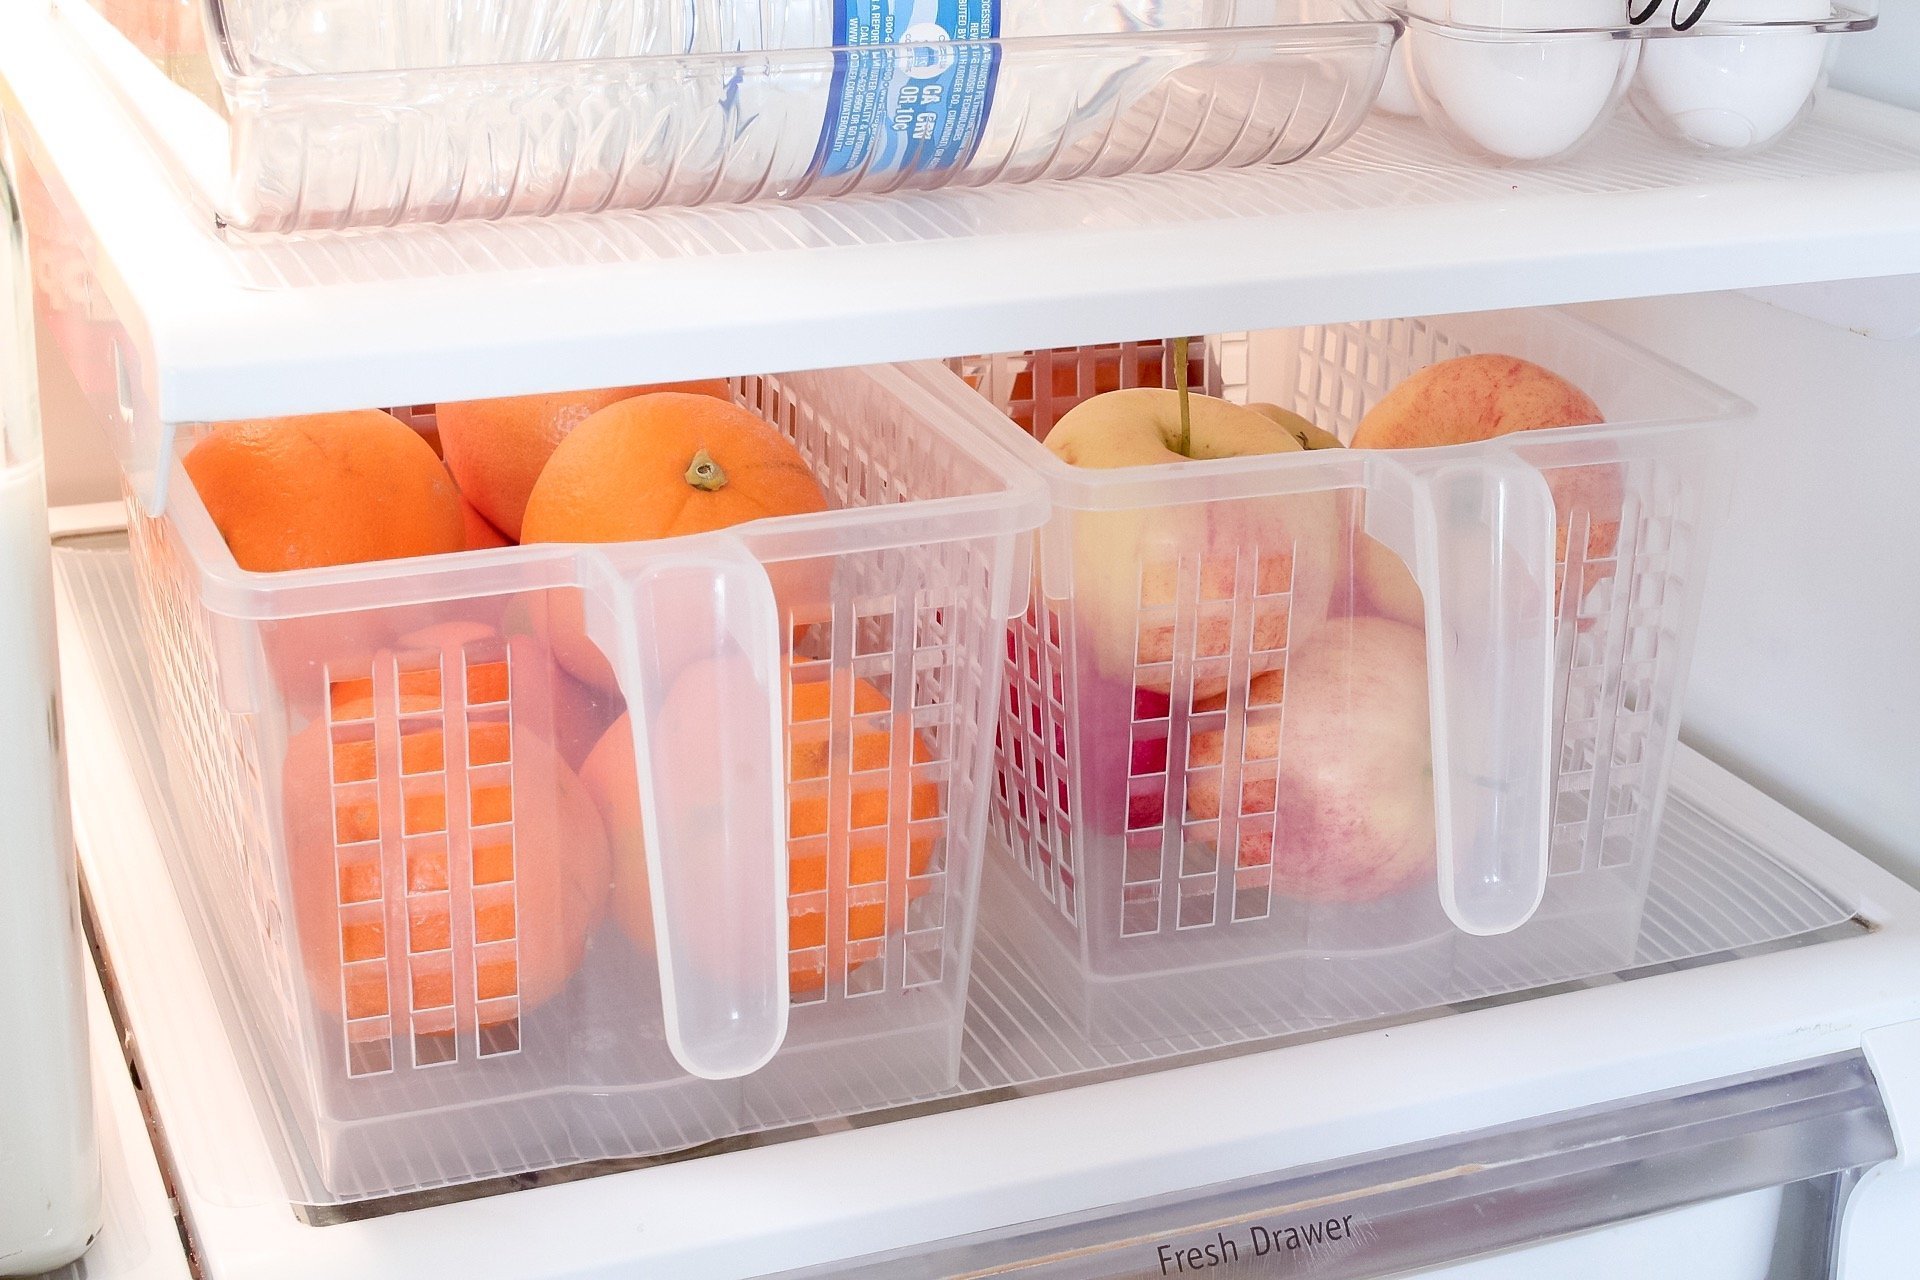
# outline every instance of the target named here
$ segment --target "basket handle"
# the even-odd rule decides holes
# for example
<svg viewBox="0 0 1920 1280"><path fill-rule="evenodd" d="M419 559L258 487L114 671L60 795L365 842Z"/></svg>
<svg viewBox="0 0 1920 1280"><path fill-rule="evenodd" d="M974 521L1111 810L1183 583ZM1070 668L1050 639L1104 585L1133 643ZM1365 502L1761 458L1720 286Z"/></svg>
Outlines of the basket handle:
<svg viewBox="0 0 1920 1280"><path fill-rule="evenodd" d="M624 571L601 549L581 550L587 635L609 656L627 704L632 732L666 1036L675 1060L689 1073L707 1079L737 1079L765 1065L785 1039L789 1002L787 910L788 873L784 730L778 613L765 567L735 540L718 535L701 550L640 555Z"/></svg>
<svg viewBox="0 0 1920 1280"><path fill-rule="evenodd" d="M1447 916L1465 933L1486 936L1510 932L1526 922L1542 900L1548 868L1554 632L1555 506L1543 473L1511 453L1488 451L1467 462L1371 453L1367 473L1366 532L1405 560L1424 596L1439 892Z"/></svg>

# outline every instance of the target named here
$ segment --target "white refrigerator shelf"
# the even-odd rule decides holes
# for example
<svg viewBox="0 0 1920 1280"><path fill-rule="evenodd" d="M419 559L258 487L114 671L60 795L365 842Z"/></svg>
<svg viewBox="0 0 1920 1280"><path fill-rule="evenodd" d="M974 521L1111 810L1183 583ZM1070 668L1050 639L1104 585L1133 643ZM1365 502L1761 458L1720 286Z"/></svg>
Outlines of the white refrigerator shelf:
<svg viewBox="0 0 1920 1280"><path fill-rule="evenodd" d="M1395 1016L1337 1029L1285 1025L1113 1051L1078 1040L1013 958L987 941L976 962L961 1088L913 1107L765 1133L663 1162L603 1162L459 1187L460 1169L405 1169L420 1193L347 1210L299 1206L300 1150L280 1128L216 974L202 967L161 846L179 837L165 795L124 546L111 533L68 540L56 554L68 703L79 843L99 929L128 1013L128 1031L173 1157L184 1214L210 1276L268 1263L287 1277L435 1273L506 1277L529 1264L528 1241L540 1240L543 1274L756 1274L856 1257L1294 1168L1857 1051L1869 1029L1920 1016L1920 996L1904 978L1920 960L1920 896L1697 756L1682 753L1639 954L1629 968L1522 992L1514 974L1488 970L1439 1009L1404 1000ZM1356 1007L1394 1010L1394 992L1355 989Z"/></svg>
<svg viewBox="0 0 1920 1280"><path fill-rule="evenodd" d="M1755 155L1718 158L1680 153L1624 119L1575 161L1522 171L1484 169L1457 159L1424 127L1376 116L1353 141L1324 158L1277 168L837 200L278 238L229 237L175 184L119 98L179 91L141 56L103 61L43 3L0 11L0 67L19 150L44 181L75 238L72 271L60 278L118 345L104 402L129 416L128 435L151 442L155 425L757 371L775 371L1199 332L1920 274L1920 115L1835 92L1782 144Z"/></svg>

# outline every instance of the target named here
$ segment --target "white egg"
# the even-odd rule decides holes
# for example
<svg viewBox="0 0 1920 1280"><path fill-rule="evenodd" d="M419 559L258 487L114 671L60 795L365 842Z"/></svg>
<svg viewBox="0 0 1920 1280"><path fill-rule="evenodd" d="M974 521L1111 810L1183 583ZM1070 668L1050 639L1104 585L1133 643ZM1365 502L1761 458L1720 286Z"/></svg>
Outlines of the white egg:
<svg viewBox="0 0 1920 1280"><path fill-rule="evenodd" d="M1594 31L1593 35L1479 35L1417 20L1409 25L1410 66L1430 120L1475 148L1510 161L1542 161L1562 154L1583 140L1610 112L1633 71L1639 41L1614 39L1603 33L1624 23L1622 0L1416 0L1409 6L1418 15L1449 20L1456 25L1508 31Z"/></svg>
<svg viewBox="0 0 1920 1280"><path fill-rule="evenodd" d="M1690 35L1647 40L1636 91L1636 106L1655 123L1698 147L1734 150L1768 143L1794 123L1818 86L1832 36L1807 29L1731 35ZM1829 0L1714 0L1706 16L1709 22L1815 22L1832 16Z"/></svg>

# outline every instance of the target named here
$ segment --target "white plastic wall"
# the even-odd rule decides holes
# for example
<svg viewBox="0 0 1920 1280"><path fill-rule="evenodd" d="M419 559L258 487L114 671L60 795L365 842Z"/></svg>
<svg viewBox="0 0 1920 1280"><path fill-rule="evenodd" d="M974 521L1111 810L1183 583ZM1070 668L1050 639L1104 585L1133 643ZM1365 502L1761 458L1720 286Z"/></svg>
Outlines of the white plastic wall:
<svg viewBox="0 0 1920 1280"><path fill-rule="evenodd" d="M1909 0L1889 0L1881 6L1880 27L1872 33L1839 41L1841 47L1833 71L1833 83L1838 87L1910 108L1920 109L1920 6Z"/></svg>
<svg viewBox="0 0 1920 1280"><path fill-rule="evenodd" d="M42 328L36 336L43 435L43 456L49 505L56 506L117 501L121 492L118 468L92 415L87 409L69 366L50 336Z"/></svg>
<svg viewBox="0 0 1920 1280"><path fill-rule="evenodd" d="M1583 312L1761 406L1741 462L1730 516L1717 539L1682 732L1691 744L1920 885L1920 538L1911 526L1920 475L1920 339L1891 342L1868 339L1737 294L1594 305Z"/></svg>

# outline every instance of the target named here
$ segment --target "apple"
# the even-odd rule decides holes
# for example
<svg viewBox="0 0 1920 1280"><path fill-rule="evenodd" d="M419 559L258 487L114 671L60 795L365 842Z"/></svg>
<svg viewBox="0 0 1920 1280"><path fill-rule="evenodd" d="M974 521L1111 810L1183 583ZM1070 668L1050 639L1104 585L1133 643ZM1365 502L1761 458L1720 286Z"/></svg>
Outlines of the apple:
<svg viewBox="0 0 1920 1280"><path fill-rule="evenodd" d="M1388 618L1424 629L1424 598L1407 564L1383 544L1356 529L1351 559L1344 574L1337 580L1329 608L1329 617L1342 618L1362 615ZM1338 449L1344 447L1338 437L1289 410L1267 403L1253 403L1248 406L1286 427L1306 450Z"/></svg>
<svg viewBox="0 0 1920 1280"><path fill-rule="evenodd" d="M1329 624L1296 655L1285 674L1284 717L1250 724L1243 743L1240 820L1228 826L1237 832L1237 866L1270 869L1275 890L1285 896L1316 903L1370 902L1408 887L1434 869L1435 833L1424 638L1414 628L1382 618L1358 617ZM1186 798L1189 819L1208 821L1222 816L1221 774L1190 775ZM1222 762L1223 733L1195 735L1189 764L1201 768ZM1249 688L1250 703L1279 701L1278 672L1256 677Z"/></svg>
<svg viewBox="0 0 1920 1280"><path fill-rule="evenodd" d="M1277 667L1288 644L1310 634L1324 619L1332 591L1339 529L1336 494L1323 491L1229 500L1173 502L1165 505L1079 512L1074 517L1073 593L1098 671L1114 682L1169 695L1178 613L1193 614L1190 655L1206 665L1193 676L1192 698L1217 696L1227 688L1226 661L1234 652L1233 603L1240 573L1250 569L1256 598L1251 607L1251 670ZM1073 408L1044 441L1054 454L1074 466L1104 469L1299 452L1301 444L1285 427L1260 413L1207 395L1189 396L1190 439L1182 442L1177 390L1137 388L1101 394ZM1180 581L1182 562L1197 570L1198 583Z"/></svg>
<svg viewBox="0 0 1920 1280"><path fill-rule="evenodd" d="M1422 447L1480 441L1516 432L1603 423L1602 411L1586 393L1558 375L1532 362L1506 355L1480 354L1445 360L1418 370L1394 388L1364 416L1353 437L1352 448ZM1612 462L1553 467L1544 473L1556 510L1556 594L1562 584L1572 528L1578 518L1585 525L1583 592L1612 575L1623 497L1619 470ZM1390 617L1404 617L1411 578L1388 582L1406 568L1395 556L1370 554L1359 559L1367 579L1355 598L1394 602L1373 610Z"/></svg>
<svg viewBox="0 0 1920 1280"><path fill-rule="evenodd" d="M1264 402L1254 402L1246 406L1277 423L1294 436L1304 450L1338 449L1344 447L1337 436L1319 427L1300 415L1276 405Z"/></svg>
<svg viewBox="0 0 1920 1280"><path fill-rule="evenodd" d="M1395 552L1371 536L1355 531L1352 556L1345 576L1336 587L1329 615L1335 617L1365 616L1383 618L1424 630L1425 608L1424 596L1409 567Z"/></svg>
<svg viewBox="0 0 1920 1280"><path fill-rule="evenodd" d="M1605 419L1595 402L1576 386L1537 364L1510 355L1482 354L1452 358L1418 370L1394 388L1364 416L1353 437L1353 448L1402 448L1476 442L1516 432L1604 423ZM1558 468L1545 476L1557 507L1557 561L1565 564L1570 523L1577 511L1587 513L1586 557L1589 561L1610 558L1617 540L1621 494L1617 470L1605 465Z"/></svg>
<svg viewBox="0 0 1920 1280"><path fill-rule="evenodd" d="M1181 440L1180 391L1163 388L1133 388L1102 393L1076 406L1056 424L1045 440L1046 447L1065 462L1082 467L1109 468L1298 451L1302 446L1284 426L1259 412L1212 396L1188 393L1188 439Z"/></svg>

